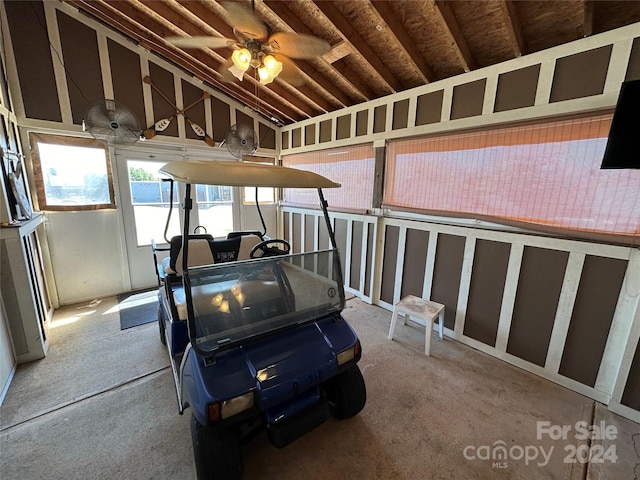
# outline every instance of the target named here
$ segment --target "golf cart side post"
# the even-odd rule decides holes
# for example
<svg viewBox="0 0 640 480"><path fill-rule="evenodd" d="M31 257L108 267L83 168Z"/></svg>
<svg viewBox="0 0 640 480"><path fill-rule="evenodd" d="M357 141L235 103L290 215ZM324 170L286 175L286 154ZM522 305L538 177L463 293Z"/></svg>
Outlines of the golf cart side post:
<svg viewBox="0 0 640 480"><path fill-rule="evenodd" d="M339 185L315 173L283 167L220 161L204 162L171 162L160 169L173 180L185 183L181 278L161 288L158 295L160 334L168 349L181 414L186 407L192 407L192 438L198 478L238 478L242 470L241 437L248 438L266 428L270 443L282 447L324 422L329 411L335 418L348 418L357 414L366 403L366 389L357 363L361 355L359 339L341 315L345 300L341 263L322 188L335 188ZM192 207L192 184L289 188L313 188L317 190L331 245L330 250L290 254L287 240L269 239L254 245L247 259L232 255L209 265L189 266L190 241L189 212ZM174 328L184 329L185 322L188 338L183 348L175 343ZM211 239L212 252L227 240ZM263 245L274 242L287 244L285 250ZM182 314L178 314L177 299L184 300Z"/></svg>

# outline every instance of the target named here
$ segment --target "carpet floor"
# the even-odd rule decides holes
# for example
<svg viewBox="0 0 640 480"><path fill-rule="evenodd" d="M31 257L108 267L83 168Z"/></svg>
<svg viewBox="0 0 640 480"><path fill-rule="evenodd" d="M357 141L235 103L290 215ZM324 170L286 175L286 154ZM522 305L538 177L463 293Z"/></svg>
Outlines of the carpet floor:
<svg viewBox="0 0 640 480"><path fill-rule="evenodd" d="M343 314L359 335L364 350L359 364L367 385L367 405L355 418L342 421L332 419L283 449L274 448L262 433L244 447L245 480L299 480L341 480L347 478L391 480L490 480L615 480L640 478L640 425L615 415L596 402L450 339L433 336L430 358L424 356L424 328L412 324L398 327L393 342L386 339L392 312L351 298ZM154 323L120 331L119 306L116 296L92 304L71 306L58 310L49 326L50 351L44 360L19 365L0 411L0 479L5 480L112 480L158 480L195 479L195 471L189 427L191 411L179 416L167 352L160 342ZM589 425L606 425L610 436L589 441L577 435L576 426L581 420ZM550 427L566 427L570 431L561 438L549 434ZM612 453L606 457L589 461L588 453ZM506 457L497 457L498 447L506 447Z"/></svg>

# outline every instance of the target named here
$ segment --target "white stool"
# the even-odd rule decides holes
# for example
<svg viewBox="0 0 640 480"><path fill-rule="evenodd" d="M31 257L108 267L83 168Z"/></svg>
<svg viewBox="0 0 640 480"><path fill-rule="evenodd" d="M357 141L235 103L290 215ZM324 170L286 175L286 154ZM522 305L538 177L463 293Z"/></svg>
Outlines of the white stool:
<svg viewBox="0 0 640 480"><path fill-rule="evenodd" d="M388 339L392 339L398 315L401 312L404 316L404 324L407 325L407 319L411 316L424 320L426 325L425 344L425 355L429 356L430 350L431 331L433 330L433 322L437 316L439 319L439 335L442 340L443 337L444 305L428 300L417 297L412 295L408 295L399 301L394 307Z"/></svg>

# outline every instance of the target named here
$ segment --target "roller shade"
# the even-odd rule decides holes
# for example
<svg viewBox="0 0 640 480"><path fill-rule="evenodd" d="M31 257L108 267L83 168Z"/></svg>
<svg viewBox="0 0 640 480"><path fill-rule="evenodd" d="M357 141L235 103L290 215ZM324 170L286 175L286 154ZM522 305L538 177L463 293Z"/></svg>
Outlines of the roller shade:
<svg viewBox="0 0 640 480"><path fill-rule="evenodd" d="M329 190L324 193L331 209L355 211L364 212L371 208L373 192L375 169L375 154L372 145L362 145L284 156L282 160L284 166L310 171L321 175L342 185L342 188ZM300 189L284 189L283 202L288 205L295 205L316 207L318 203L317 193Z"/></svg>
<svg viewBox="0 0 640 480"><path fill-rule="evenodd" d="M584 118L497 129L479 132L390 142L388 146L384 207L393 210L410 210L433 214L476 218L526 227L566 235L627 242L633 240L640 223L640 206L637 202L640 190L640 170L600 170L612 116L608 114Z"/></svg>

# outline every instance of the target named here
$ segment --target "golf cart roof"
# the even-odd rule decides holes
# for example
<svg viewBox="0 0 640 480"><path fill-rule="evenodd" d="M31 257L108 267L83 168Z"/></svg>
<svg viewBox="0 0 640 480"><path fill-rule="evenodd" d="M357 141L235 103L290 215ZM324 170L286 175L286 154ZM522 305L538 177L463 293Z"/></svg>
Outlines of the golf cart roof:
<svg viewBox="0 0 640 480"><path fill-rule="evenodd" d="M193 184L202 184L226 186L270 187L289 188L337 188L341 185L313 172L279 166L230 161L174 161L163 166L160 171L176 181Z"/></svg>

